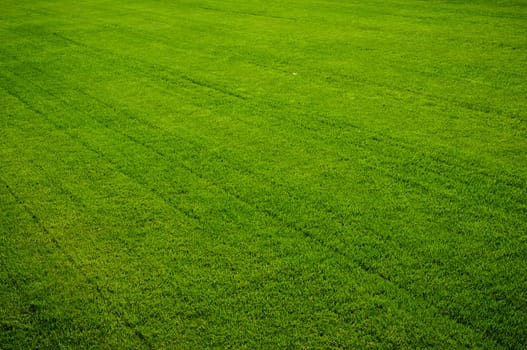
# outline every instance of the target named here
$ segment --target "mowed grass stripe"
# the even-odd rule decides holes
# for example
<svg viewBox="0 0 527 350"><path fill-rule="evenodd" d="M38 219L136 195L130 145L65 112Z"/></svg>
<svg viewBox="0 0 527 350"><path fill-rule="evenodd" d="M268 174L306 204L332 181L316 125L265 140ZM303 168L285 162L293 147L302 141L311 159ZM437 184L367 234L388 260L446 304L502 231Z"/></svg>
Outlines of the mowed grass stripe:
<svg viewBox="0 0 527 350"><path fill-rule="evenodd" d="M383 289L387 288L389 290L386 292L381 292L384 293L394 293L394 291L390 288L381 284L382 285L378 287ZM146 266L148 266L146 257L142 256L141 262L143 263L141 264L146 264ZM422 308L423 309L417 312L426 312L423 310L429 310L429 306L425 306ZM322 256L324 259L328 259L328 257L327 252L322 255ZM340 276L338 280L342 282L343 280L344 282L345 278L344 276ZM60 174L51 174L50 174L52 178L54 178ZM415 301L413 297L412 297L410 297L406 300L413 300L414 303ZM127 271L128 273L127 277L130 278L131 274L130 271ZM464 334L468 331L464 330L460 332L462 333L460 334ZM120 239L121 240L126 240L125 237L121 236ZM21 186L21 188L25 188L30 187L27 185L25 186ZM141 272L144 273L144 265L141 269ZM122 194L123 191L121 186L121 190L118 192ZM64 141L61 137L59 140L60 143L60 141L64 142ZM425 342L429 342L431 340L429 339L427 340L425 340ZM445 340L445 339L441 339L440 342L446 341ZM397 296L400 293L396 292L395 292ZM149 208L153 207L150 204ZM296 241L295 244L298 244L298 241ZM49 186L53 188L56 186ZM356 279L354 282L355 283L357 283ZM348 289L349 287L348 288L344 288L344 290ZM108 196L111 198L114 196ZM123 234L126 232L120 232ZM139 266L133 266L137 268ZM331 266L331 269L335 267ZM202 244L203 244L203 242L199 242ZM103 253L99 251L98 253ZM351 271L347 270L349 274L349 272ZM309 250L313 250L312 248ZM104 225L100 225L103 226L104 228ZM127 249L131 250L130 248ZM112 263L115 264L115 262ZM335 313L337 311L336 309ZM451 325L448 326L451 327ZM85 336L87 335L85 334L84 334ZM237 237L240 238L242 237ZM345 266L340 266L343 267ZM354 275L356 274L355 272ZM128 323L130 322L125 322ZM58 172L60 173L60 171ZM77 190L76 192L78 192ZM127 243L129 243L128 241ZM292 249L291 247L290 249ZM366 282L365 284L367 284ZM114 292L116 292L115 290ZM107 291L106 293L108 293ZM439 334L441 334L440 332ZM475 341L474 339L473 341ZM20 189L19 190L20 192ZM93 203L93 200L92 201ZM166 240L166 237L165 238ZM166 241L165 242L166 244ZM334 271L333 272L334 274ZM349 276L348 277L349 279Z"/></svg>
<svg viewBox="0 0 527 350"><path fill-rule="evenodd" d="M506 180L509 184L511 181L510 177L509 179ZM378 138L378 136L373 136L374 138ZM371 145L367 145L370 147L371 147ZM383 142L384 145L386 142ZM398 151L399 150L395 151L398 152ZM463 162L466 163L466 161ZM512 180L513 182L515 181L513 180ZM521 184L521 182L518 183ZM459 163L461 163L460 161Z"/></svg>
<svg viewBox="0 0 527 350"><path fill-rule="evenodd" d="M465 122L464 127L468 127L469 125L473 125L473 122L477 122L477 120L473 120L472 123L466 123ZM489 135L488 134L483 136L485 138L491 137L495 137L497 136ZM503 126L496 125L497 128L499 126L499 129L503 129L504 124L501 125ZM458 122L454 120L449 124L456 123ZM479 131L483 129L481 128L477 128L479 129L474 129ZM484 114L484 115L481 116L485 116L485 119L489 118ZM514 127L518 126L518 127L522 125L514 125ZM493 117L493 120L497 119ZM482 146L481 144L477 146ZM447 127L450 125L446 125ZM469 117L468 115L467 118ZM456 119L458 119L457 117ZM483 145L484 147L484 144Z"/></svg>
<svg viewBox="0 0 527 350"><path fill-rule="evenodd" d="M330 126L335 126L339 124L333 124ZM320 129L320 125L316 125L319 129ZM313 127L314 127L314 126L313 125Z"/></svg>
<svg viewBox="0 0 527 350"><path fill-rule="evenodd" d="M103 20L100 25L97 27L100 32L100 27L106 28L108 27L108 29L104 31L106 36L106 40L107 40L113 36L107 34L115 32L116 35L122 34L128 32L132 29L133 36L128 35L126 41L130 42L134 42L134 37L138 35L138 33L143 33L146 31L140 31L136 28L126 27L118 27L118 24L112 24L112 26L108 26L106 22L106 26L105 27L101 24L105 24ZM170 13L170 16L166 14L166 10L164 14L159 13L155 13L156 15L156 24L162 25L164 29L170 24L174 24L174 22L176 22L178 26L181 26L183 21L188 22L189 22L189 18L181 18L181 14L177 19L176 21L174 18L174 14L176 13ZM152 20L149 16L145 16L144 11L138 12L140 11L136 11L134 14L131 10L128 14L129 15L141 16L142 18L141 17L142 22L138 22L140 28L142 23L142 28L146 28L144 23L148 23L152 28ZM151 42L159 42L160 38L159 33L160 35L160 31L155 32L151 33L148 37L148 41ZM504 37L501 32L496 31L496 32L487 33L485 37L485 42L490 42L488 35L489 34L497 33L501 35L500 37L500 41L502 41ZM514 87L514 85L508 84L504 86L499 90L503 90L507 94L511 87ZM158 23L159 21L159 17L167 17L171 19L171 21L168 20L168 19L164 22ZM495 95L496 93L496 86L495 86L492 91L493 91L492 95L488 93L487 94L491 97ZM404 63L406 61L402 61L399 57L399 61L397 61L397 64L400 65ZM434 50L435 51L437 50L437 46L436 43L432 43L436 46L433 46L429 44ZM456 75L451 75L457 79L459 79L459 77L456 73ZM374 79L370 79L370 83L375 83ZM167 43L171 41L165 39L164 41L162 42ZM258 56L260 56L264 53L259 51ZM475 82L476 83L480 83L477 81L471 80L471 83ZM517 79L521 79L521 75L518 75ZM447 84L443 83L443 85L447 86L452 84ZM516 102L520 103L524 100L519 100ZM474 86L473 85L470 90L474 90ZM194 30L197 27L194 23ZM217 15L214 19L215 19L217 23ZM171 44L172 48L174 48L174 44ZM481 25L486 22L482 23L477 23ZM412 71L415 71L415 67L414 67ZM485 102L480 100L479 100L478 102ZM435 73L436 77L439 74ZM512 29L518 29L514 27L513 27ZM182 42L180 41L177 43L179 44ZM179 49L180 52L184 50ZM503 30L503 28L499 29ZM147 45L151 45L150 43ZM451 89L448 91L452 91ZM434 96L436 95L432 95L430 96ZM506 28L509 29L510 31L510 28ZM193 20L195 20L194 17ZM174 42L173 39L172 42Z"/></svg>
<svg viewBox="0 0 527 350"><path fill-rule="evenodd" d="M120 238L121 240L125 238L126 237L122 237ZM26 187L28 186L22 186L22 188ZM106 227L103 225L105 224L101 225L102 227ZM144 263L146 262L142 260L142 263ZM194 254L196 253L194 250ZM162 241L165 242L166 244L166 241ZM112 196L109 197L112 198ZM122 336L122 335L123 334L119 335ZM129 275L128 277L130 277Z"/></svg>
<svg viewBox="0 0 527 350"><path fill-rule="evenodd" d="M250 25L254 27L255 23L254 19L246 20L245 22L238 16L232 16L223 20L222 24L224 25L226 30L222 31L221 34L223 38L232 36L234 40L238 41L244 37L244 33L251 33L248 35L253 35L255 31L262 30L264 34L270 34L270 30L264 31L264 27L257 22L256 28L251 30L248 26ZM420 44L424 44L430 48L431 52L441 54L438 51L438 45L437 41L431 41L423 43L423 39L416 35L412 35L411 37L404 37L404 41L401 41L401 35L400 30L408 26L408 23L404 22L400 24L398 30L394 31L393 28L388 27L392 23L387 21L385 25L387 28L378 27L376 29L386 35L391 35L390 39L393 39L394 50L401 45L407 46L415 43L414 41ZM499 35L499 39L498 43L502 45L504 40L503 31L505 30L516 36L520 34L512 32L514 29L517 33L518 27L506 28L502 28L498 27L500 31L496 30L488 31L489 23L486 21L477 22L473 25L486 25L487 31L483 37L481 33L475 32L472 34L479 40L478 44L483 43L492 43L489 36ZM404 57L399 53L398 55L393 52L388 56L391 60L387 62L392 66L397 62L397 68L400 69L401 65L405 65L407 71L399 72L405 74L409 71L415 74L416 68L415 63L423 65L422 61L411 62L412 65L408 65L408 61L409 57ZM143 12L136 11L133 15L138 17L136 25L138 27L130 28L119 28L119 31L115 34L119 35L126 34L127 31L132 30L135 36L138 32L138 28L142 28L144 32L149 30L152 27L144 24L150 24L151 18L144 18ZM165 13L156 13L156 24L164 25L166 27L170 25L176 23L177 27L181 26L183 21L184 23L189 20L176 17L178 19L174 19L174 13L170 13L169 17L164 9ZM290 33L292 28L299 27L307 24L303 22L308 20L304 19L292 24L287 25L283 24L269 23L269 21L262 21L262 24L273 25L272 29L278 28L278 30L286 33ZM211 16L209 21L201 23L203 17L193 16L192 21L195 30L200 28L200 26L195 24L196 22L201 24L204 28L210 28L217 24L220 19L218 21L218 16ZM383 68L381 72L385 73L386 69L386 61L387 57L383 55L376 55L372 57L368 56L369 60L368 64L370 65L374 64L377 65L381 64ZM337 39L343 40L337 36L335 31L319 28L323 34L323 39L325 42L334 43L331 41ZM159 30L155 32L150 32L149 41L159 42L160 40L173 48L175 47L173 39L171 46L169 40L162 40L163 36L159 36L160 32ZM284 55L283 52L288 52L282 47L273 49L274 62L279 61L279 57ZM451 77L456 80L465 80L469 81L472 86L475 82L477 84L483 83L480 81L471 80L464 77L460 77L459 72L455 72L455 74L450 74ZM423 62L429 65L427 65L427 80L430 80L429 74L433 73L439 79L439 75L438 72L429 72L429 68L430 59L434 59L432 56ZM445 30L447 34L455 34L454 29L441 22L441 30ZM498 89L502 91L510 96L509 90L515 85L509 84L505 84ZM333 18L332 19L333 24L327 23L330 28L344 28L344 23L335 22ZM252 57L252 58L259 57L265 57L265 53L263 50L257 51L257 55L246 55L245 59ZM513 57L512 55L514 51L504 50L503 55L504 59L509 59ZM487 94L491 98L496 95L496 88L499 86L493 86L493 90L486 90ZM237 47L235 53L237 53L241 50L249 51L249 49L253 50L255 45L248 45L247 49ZM343 45L342 53L351 54L348 45ZM472 50L481 50L480 54L485 54L486 52L479 47L474 45L469 48ZM312 43L314 38L306 35L304 38L305 42ZM466 40L466 36L470 33L464 33L464 37L460 38L457 38L457 40L464 43ZM427 23L419 29L423 29L430 30L430 24ZM501 78L509 77L511 72L505 75L503 71L500 74ZM451 81L447 82L441 82L443 86L452 86ZM522 80L522 75L516 74L515 80ZM454 24L456 23L453 18L447 18L451 21L447 24ZM273 35L267 35L264 37L268 40L273 39ZM326 52L322 51L326 57L320 57L326 59L325 63L328 64ZM317 74L318 70L314 69L309 74ZM369 79L369 83L376 83L376 79ZM167 19L159 24L159 18L165 18ZM334 44L331 48L333 50L340 48ZM362 30L368 38L369 31ZM391 74L398 74L396 70L391 70ZM293 45L292 49L298 49L298 45ZM517 103L524 103L523 100L518 99ZM355 57L361 57L356 53L352 53ZM383 9L386 14L390 13L387 9ZM349 31L345 33L355 33L358 31ZM479 104L486 101L477 100ZM473 91L475 87L471 86L470 91ZM435 95L430 95L435 97L438 93L435 90ZM293 34L299 34L297 31L293 31ZM265 52L268 52L269 48L267 46ZM384 76L382 80L386 81L386 76ZM319 51L320 49L320 45L316 47ZM181 39L176 43L181 44ZM337 54L342 52L337 51L332 54L338 53ZM308 61L309 62L302 62L305 66L305 63L312 63ZM451 89L444 91L449 92L453 90ZM319 8L317 14L321 13ZM133 40L132 38L128 37L128 40ZM309 34L313 34L313 31L310 31ZM313 63L318 62L313 59ZM443 77L445 72L441 72ZM326 19L331 16L325 16ZM415 27L410 27L414 30L415 30ZM323 11L321 17L324 16ZM306 23L310 25L312 24L308 22ZM372 58L374 62L370 62ZM425 73L425 71L421 71L421 73ZM393 79L389 81L393 83ZM419 85L415 87L423 87ZM350 25L350 22L345 24ZM288 40L283 41L288 43ZM319 20L323 18L316 18ZM149 11L153 11L150 8ZM349 13L345 15L349 16ZM212 25L208 23L214 23ZM355 23L351 23L353 26ZM360 50L356 50L356 51L360 52ZM320 55L320 51L317 53Z"/></svg>
<svg viewBox="0 0 527 350"><path fill-rule="evenodd" d="M72 115L85 115L83 136L115 165L120 164L136 176L144 176L149 187L169 192L174 173L169 164L183 160L185 169L204 179L204 183L219 190L217 204L199 208L205 197L194 196L187 205L198 205L199 215L192 220L209 215L205 221L217 219L222 203L236 197L249 203L233 207L221 216L226 224L209 224L209 234L239 227L235 240L251 239L239 229L247 226L246 220L236 216L242 208L265 218L258 230L272 222L281 229L288 226L312 235L316 241L329 247L329 256L344 250L343 260L355 263L414 290L414 294L425 291L425 299L454 317L470 323L481 331L495 326L480 325L494 313L496 306L491 306L480 320L468 320L482 301L506 297L508 306L522 310L521 294L506 291L525 282L513 278L514 274L523 276L519 263L525 253L514 238L521 239L524 215L524 159L517 154L518 163L505 162L509 175L503 174L494 162L497 153L486 152L487 159L472 152L457 154L448 143L433 142L421 148L422 137L406 138L407 134L394 131L365 119L364 114L373 116L381 110L367 105L364 99L354 111L363 118L358 123L346 124L345 107L325 115L328 101L339 96L331 92L324 95L326 105L307 101L316 87L323 91L328 85L318 75L300 86L309 92L301 103L292 103L277 93L265 96L265 87L254 96L243 91L244 101L232 96L225 100L225 93L234 87L216 75L193 77L197 72L186 73L187 81L165 66L173 53L164 46L165 62L155 67L160 73L155 76L147 76L153 62L141 62L135 73L136 57L147 50L122 51L120 67L126 67L99 83L94 79L76 83L67 76L41 74L31 70L15 68L22 80L33 80L36 75L44 87L51 82L53 94L47 98L61 102L53 111L65 108L73 114L64 116L71 126L80 129ZM438 285L448 285L481 262L493 265L500 254L509 262L481 279L472 274L450 293L442 295L422 281L421 272L437 271L432 275L441 276L448 270L448 279L440 279ZM70 71L74 73L107 72L108 59L65 50L74 54L73 63L87 57L89 64ZM104 95L104 87L118 74L123 74L123 80L138 82L125 85L132 90ZM497 108L476 107L490 112L480 115L501 117L500 130L508 132L510 115ZM469 295L474 298L474 289L491 291L483 299L467 301L461 292L466 283L472 284ZM521 338L521 334L493 330L495 337L505 345ZM507 310L502 317L510 321L500 329L516 329L523 322ZM406 95L396 94L390 101L392 110L415 95L411 92ZM415 244L429 254L417 275L408 274L421 264L414 258L423 253ZM474 252L481 250L480 259L469 256L465 248L457 254L451 249L458 244ZM369 96L382 96L387 90L382 85L377 89L366 89L361 92ZM281 70L268 70L265 63L257 75L269 79L268 72L279 78ZM185 113L186 109L191 115L176 121L165 117L167 112ZM502 244L507 236L508 246L493 253L484 243ZM441 199L438 206L427 209L420 206L427 199ZM353 89L341 76L335 75L335 86ZM436 111L417 103L401 110L416 108L421 113ZM103 129L109 125L111 130L100 131L98 140L90 139L91 128ZM505 270L497 290L491 289L499 283L486 284ZM140 103L132 97L141 92L152 97ZM444 217L445 221L423 225L423 219ZM395 222L399 211L405 213L408 223ZM186 106L177 110L168 106L179 99ZM81 86L75 93L59 98L61 92ZM460 234L479 236L475 242L467 242ZM155 163L150 170L151 180L140 170ZM480 132L499 137L478 123ZM59 62L39 66L43 73ZM158 155L140 159L140 154L151 151ZM150 82L146 89L134 90L143 81ZM159 78L164 75L175 77L166 84ZM476 217L484 206L489 207L483 218ZM513 139L522 147L521 131ZM362 188L362 196L345 197ZM351 218L347 214L351 203L356 207ZM496 215L500 210L503 223L498 227ZM432 238L425 237L429 231L442 234ZM122 154L138 161L123 162ZM465 312L455 308L473 304ZM90 117L96 118L100 124L89 122ZM84 41L77 33L76 44ZM332 120L324 125L324 118L330 116ZM302 91L299 85L293 85L293 90ZM477 151L477 142L468 148ZM310 107L314 109L307 114L301 113ZM466 140L474 140L478 134L473 134ZM262 156L260 150L273 151ZM359 337L353 341L364 341L367 337ZM195 93L190 87L200 84ZM260 141L256 146L251 144L252 139ZM374 197L383 191L384 198ZM161 134L159 127L169 129ZM466 266L459 272L455 266ZM468 110L463 116L473 117ZM68 101L77 107L68 108ZM112 103L118 112L111 112ZM423 153L411 154L420 148ZM445 250L452 254L445 259ZM158 97L159 105L151 103ZM459 298L452 304L451 296ZM503 150L511 146L506 141ZM411 220L416 213L419 220Z"/></svg>
<svg viewBox="0 0 527 350"><path fill-rule="evenodd" d="M494 93L495 95L495 90ZM135 35L135 32L134 33ZM370 83L371 83L371 82L370 81ZM449 85L450 85L450 84L449 83ZM489 95L489 94L488 93L488 95Z"/></svg>
<svg viewBox="0 0 527 350"><path fill-rule="evenodd" d="M132 157L134 156L132 154L128 154L126 158L129 162L131 158ZM319 237L316 241L318 243L328 244L320 240L320 238ZM115 139L115 137L104 137L107 139L111 140ZM139 154L145 152L136 152L132 151L132 153ZM302 230L301 229L301 233L303 231L304 233L304 234L309 231ZM69 125L69 127L74 127L74 125ZM160 162L159 158L156 162ZM274 216L276 216L276 214L271 214ZM56 95L51 97L55 97L56 99ZM237 214L240 211L236 211ZM77 104L73 104L71 105L75 105ZM63 128L62 126L59 128ZM82 111L78 111L81 112L82 114ZM364 266L363 264L362 266ZM334 251L334 248L333 249Z"/></svg>

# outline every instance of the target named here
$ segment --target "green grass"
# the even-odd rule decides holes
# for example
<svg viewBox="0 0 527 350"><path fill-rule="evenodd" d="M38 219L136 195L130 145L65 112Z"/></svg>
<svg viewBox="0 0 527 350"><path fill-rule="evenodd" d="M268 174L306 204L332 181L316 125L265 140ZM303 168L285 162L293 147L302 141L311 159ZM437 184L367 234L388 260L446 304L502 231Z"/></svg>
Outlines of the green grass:
<svg viewBox="0 0 527 350"><path fill-rule="evenodd" d="M485 1L481 0L291 0L135 0L45 1L1 0L0 11L0 348L5 349L280 348L450 348L521 349L527 342L527 4L524 0Z"/></svg>

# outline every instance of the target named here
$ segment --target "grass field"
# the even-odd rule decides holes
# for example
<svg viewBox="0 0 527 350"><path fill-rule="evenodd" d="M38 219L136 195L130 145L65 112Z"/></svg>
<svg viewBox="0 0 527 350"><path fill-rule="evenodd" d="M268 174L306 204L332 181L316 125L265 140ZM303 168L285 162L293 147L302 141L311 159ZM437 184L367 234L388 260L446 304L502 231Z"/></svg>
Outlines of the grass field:
<svg viewBox="0 0 527 350"><path fill-rule="evenodd" d="M521 349L527 341L527 0L441 0L171 0L0 0L0 349L270 348L354 349L447 348Z"/></svg>

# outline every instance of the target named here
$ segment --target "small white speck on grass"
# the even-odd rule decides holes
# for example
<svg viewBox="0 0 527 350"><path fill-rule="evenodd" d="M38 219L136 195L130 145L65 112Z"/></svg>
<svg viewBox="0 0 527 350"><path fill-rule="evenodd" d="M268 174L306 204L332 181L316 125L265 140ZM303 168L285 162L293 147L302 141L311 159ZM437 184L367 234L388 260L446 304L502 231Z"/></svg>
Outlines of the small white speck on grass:
<svg viewBox="0 0 527 350"><path fill-rule="evenodd" d="M293 72L292 75L296 76L298 74L295 72Z"/></svg>

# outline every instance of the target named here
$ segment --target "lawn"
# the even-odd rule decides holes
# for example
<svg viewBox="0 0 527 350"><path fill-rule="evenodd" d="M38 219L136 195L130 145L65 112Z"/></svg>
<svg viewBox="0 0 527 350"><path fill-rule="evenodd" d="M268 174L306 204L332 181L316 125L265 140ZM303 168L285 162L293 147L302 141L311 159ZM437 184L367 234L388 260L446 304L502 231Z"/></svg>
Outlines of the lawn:
<svg viewBox="0 0 527 350"><path fill-rule="evenodd" d="M226 349L347 349L452 348L521 349L527 341L527 0L83 0L0 0L0 348L5 349Z"/></svg>

